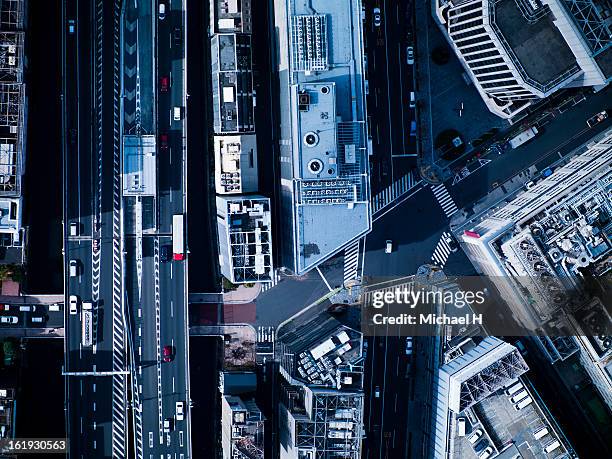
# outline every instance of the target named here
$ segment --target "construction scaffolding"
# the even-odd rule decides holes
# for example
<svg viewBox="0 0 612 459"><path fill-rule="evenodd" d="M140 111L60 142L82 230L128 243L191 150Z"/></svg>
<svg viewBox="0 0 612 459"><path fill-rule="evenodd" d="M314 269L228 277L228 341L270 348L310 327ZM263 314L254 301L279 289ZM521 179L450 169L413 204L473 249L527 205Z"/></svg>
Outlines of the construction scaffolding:
<svg viewBox="0 0 612 459"><path fill-rule="evenodd" d="M0 30L5 31L11 31L22 30L24 25L24 0L0 0Z"/></svg>
<svg viewBox="0 0 612 459"><path fill-rule="evenodd" d="M0 5L0 195L18 197L21 193L21 181L23 158L25 115L25 87L23 79L24 71L24 34L23 30L24 10L24 0L1 0Z"/></svg>

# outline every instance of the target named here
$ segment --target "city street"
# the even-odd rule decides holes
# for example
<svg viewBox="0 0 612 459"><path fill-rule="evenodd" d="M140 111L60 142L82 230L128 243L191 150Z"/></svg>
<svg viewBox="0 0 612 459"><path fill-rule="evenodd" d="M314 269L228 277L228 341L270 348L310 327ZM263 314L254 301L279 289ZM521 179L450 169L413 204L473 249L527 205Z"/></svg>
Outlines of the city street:
<svg viewBox="0 0 612 459"><path fill-rule="evenodd" d="M410 94L413 89L413 65L407 63L407 47L412 45L412 8L409 2L398 0L373 0L364 2L365 15L364 42L366 50L367 78L369 82L367 99L369 128L374 152L371 158L371 175L372 195L408 173L416 164L416 158L412 156L416 154L416 138L411 135L411 123L415 118L415 109L410 107ZM374 8L380 8L381 22L378 26L374 18Z"/></svg>

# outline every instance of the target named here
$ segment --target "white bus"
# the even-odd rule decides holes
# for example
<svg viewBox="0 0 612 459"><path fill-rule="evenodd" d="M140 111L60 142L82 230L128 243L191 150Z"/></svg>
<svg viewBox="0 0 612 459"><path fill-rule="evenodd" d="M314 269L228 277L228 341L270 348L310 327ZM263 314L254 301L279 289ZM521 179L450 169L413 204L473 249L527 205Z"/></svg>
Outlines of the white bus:
<svg viewBox="0 0 612 459"><path fill-rule="evenodd" d="M173 259L179 261L184 260L184 216L180 214L173 216L172 229L173 253Z"/></svg>
<svg viewBox="0 0 612 459"><path fill-rule="evenodd" d="M92 319L92 311L83 309L82 312L82 343L83 347L88 347L92 346L93 342Z"/></svg>

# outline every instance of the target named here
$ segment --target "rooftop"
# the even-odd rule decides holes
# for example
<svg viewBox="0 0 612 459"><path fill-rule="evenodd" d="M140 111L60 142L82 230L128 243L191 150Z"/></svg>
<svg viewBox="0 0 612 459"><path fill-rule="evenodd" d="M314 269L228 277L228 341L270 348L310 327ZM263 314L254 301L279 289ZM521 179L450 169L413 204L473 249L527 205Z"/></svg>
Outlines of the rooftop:
<svg viewBox="0 0 612 459"><path fill-rule="evenodd" d="M211 40L211 61L212 71L214 127L217 134L245 132L253 132L255 128L254 124L253 85L251 46L251 36L244 34L215 34Z"/></svg>
<svg viewBox="0 0 612 459"><path fill-rule="evenodd" d="M217 194L235 194L256 192L258 188L257 157L256 135L244 135L230 136L226 135L224 136L214 136L215 166L215 185Z"/></svg>
<svg viewBox="0 0 612 459"><path fill-rule="evenodd" d="M369 173L363 79L360 4L357 0L338 2L314 0L307 3L298 1L276 2L276 24L279 29L279 47L282 55L279 61L281 113L281 138L287 140L280 143L282 187L284 207L292 220L285 224L286 240L292 246L284 249L285 265L298 274L303 274L332 256L353 240L369 231L371 226L369 203Z"/></svg>
<svg viewBox="0 0 612 459"><path fill-rule="evenodd" d="M217 33L231 32L244 33L251 33L252 29L251 6L251 0L213 0L210 2L211 16L210 20L212 32Z"/></svg>
<svg viewBox="0 0 612 459"><path fill-rule="evenodd" d="M154 135L123 135L123 195L154 196L156 193L156 139Z"/></svg>
<svg viewBox="0 0 612 459"><path fill-rule="evenodd" d="M500 30L504 39L508 44L525 71L531 78L541 84L545 85L571 69L576 65L576 59L559 30L554 24L552 14L543 14L536 20L528 21L523 13L518 7L515 0L499 0L494 2L495 15L492 19Z"/></svg>
<svg viewBox="0 0 612 459"><path fill-rule="evenodd" d="M233 283L263 282L270 281L273 272L270 199L260 196L226 197L217 196L217 213L221 269L222 273Z"/></svg>

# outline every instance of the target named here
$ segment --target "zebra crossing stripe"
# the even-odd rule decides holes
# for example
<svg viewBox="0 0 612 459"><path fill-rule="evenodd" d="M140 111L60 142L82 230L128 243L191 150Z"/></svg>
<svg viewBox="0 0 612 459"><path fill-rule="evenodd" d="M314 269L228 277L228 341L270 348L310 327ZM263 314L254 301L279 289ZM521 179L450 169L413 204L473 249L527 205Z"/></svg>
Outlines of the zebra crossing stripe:
<svg viewBox="0 0 612 459"><path fill-rule="evenodd" d="M358 269L360 250L360 241L358 240L351 246L345 249L344 258L344 282L352 280L357 279L358 275Z"/></svg>
<svg viewBox="0 0 612 459"><path fill-rule="evenodd" d="M373 212L376 213L400 198L401 196L420 183L420 181L414 179L412 172L397 180L386 188L375 195L372 200Z"/></svg>
<svg viewBox="0 0 612 459"><path fill-rule="evenodd" d="M450 217L459 210L457 207L449 193L444 184L441 184L431 188L433 193L436 199L442 208L447 217L451 218Z"/></svg>
<svg viewBox="0 0 612 459"><path fill-rule="evenodd" d="M431 258L432 262L442 268L444 267L447 261L449 256L452 251L446 240L451 234L444 232L441 237L437 245Z"/></svg>

